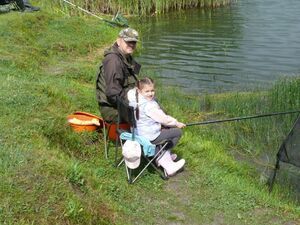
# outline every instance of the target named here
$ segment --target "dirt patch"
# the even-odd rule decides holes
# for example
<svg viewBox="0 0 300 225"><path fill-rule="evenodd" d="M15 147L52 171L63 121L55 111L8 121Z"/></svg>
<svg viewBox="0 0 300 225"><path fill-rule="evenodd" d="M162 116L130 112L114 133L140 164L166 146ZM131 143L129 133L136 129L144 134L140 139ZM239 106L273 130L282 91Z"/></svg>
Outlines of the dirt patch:
<svg viewBox="0 0 300 225"><path fill-rule="evenodd" d="M188 186L188 182L191 178L191 174L186 168L184 171L170 178L166 183L165 190L168 194L173 199L171 203L172 207L169 212L168 220L161 224L174 225L186 225L184 224L194 225L199 224L199 221L194 217L190 215L190 209L193 203L193 198L190 191Z"/></svg>
<svg viewBox="0 0 300 225"><path fill-rule="evenodd" d="M289 221L284 223L284 225L299 225L300 224L300 220L296 220L298 221Z"/></svg>
<svg viewBox="0 0 300 225"><path fill-rule="evenodd" d="M167 192L172 192L176 197L182 204L189 204L191 201L192 200L188 193L186 186L187 181L189 178L190 173L186 170L180 173L175 176L169 178L169 180L168 180L165 188Z"/></svg>
<svg viewBox="0 0 300 225"><path fill-rule="evenodd" d="M211 225L225 225L224 220L224 215L222 214L217 214L214 216L213 223L212 221Z"/></svg>

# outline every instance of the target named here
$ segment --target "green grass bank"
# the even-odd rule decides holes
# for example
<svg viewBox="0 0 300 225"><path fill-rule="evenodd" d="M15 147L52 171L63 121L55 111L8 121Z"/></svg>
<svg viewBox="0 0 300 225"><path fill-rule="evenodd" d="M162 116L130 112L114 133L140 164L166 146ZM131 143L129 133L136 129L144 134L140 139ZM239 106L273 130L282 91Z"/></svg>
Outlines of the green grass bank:
<svg viewBox="0 0 300 225"><path fill-rule="evenodd" d="M258 169L259 165L264 164L261 168L272 168L276 151L295 118L291 116L282 116L241 122L185 128L182 140L174 151L187 160L186 171L165 182L149 170L134 186L127 183L124 168L114 168L112 154L109 160L105 160L102 139L95 133L74 133L67 124L66 116L76 110L99 114L94 92L95 82L95 73L105 47L111 44L119 31L93 18L71 16L51 7L46 1L39 1L37 5L42 6L42 11L35 13L26 13L12 12L8 14L0 14L0 124L0 225L51 224L233 224L273 224L300 224L300 207L295 197L293 187L286 187L283 183L288 183L289 179L277 182L273 192L269 195L265 182L265 174ZM248 93L230 93L221 95L189 96L173 88L162 89L158 83L158 97L168 112L183 121L189 122L295 109L300 108L300 78L281 80L269 91ZM270 155L270 162L262 161L261 155ZM100 139L92 145L90 140Z"/></svg>

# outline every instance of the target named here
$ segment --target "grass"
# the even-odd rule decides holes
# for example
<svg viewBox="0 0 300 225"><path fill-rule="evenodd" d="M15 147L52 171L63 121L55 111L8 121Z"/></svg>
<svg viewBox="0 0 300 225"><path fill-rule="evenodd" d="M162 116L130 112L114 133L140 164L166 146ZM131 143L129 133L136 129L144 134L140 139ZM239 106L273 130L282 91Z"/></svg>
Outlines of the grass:
<svg viewBox="0 0 300 225"><path fill-rule="evenodd" d="M222 115L225 113L230 117L234 117L252 115L263 114L273 112L279 112L293 110L299 110L300 106L299 97L299 78L296 79L284 78L276 83L273 88L266 92L259 92L258 94L238 93L233 93L225 95L226 101L224 101L224 95L219 97L213 96L207 96L201 100L203 109L209 112L213 111L217 114ZM232 139L238 139L238 146L245 151L245 150L253 154L259 154L266 151L273 152L274 146L279 146L281 142L290 129L294 121L297 117L297 114L292 114L288 115L283 115L243 121L224 125L224 132L221 132L221 136L217 136L217 139L221 139L225 143L231 144L230 148L233 148L232 143L236 143ZM228 132L230 130L233 132Z"/></svg>
<svg viewBox="0 0 300 225"><path fill-rule="evenodd" d="M255 167L254 160L258 160L260 154L269 151L273 160L280 138L283 137L293 118L289 117L245 122L186 128L182 139L175 152L187 160L186 171L165 182L155 174L148 172L134 185L127 184L124 168L113 168L113 158L111 153L109 160L105 160L103 143L97 133L76 133L71 130L66 121L66 115L78 110L98 114L94 90L95 74L104 48L113 42L119 30L91 18L73 17L52 9L46 1L39 1L43 12L31 13L21 13L15 12L0 15L0 123L0 225L51 224L232 224L297 224L300 220L300 209L291 189L276 183L273 193L269 194L266 186ZM161 88L158 83L158 96L167 111L182 121L187 122L244 115L264 112L299 108L299 79L281 81L269 91L258 93L235 93L220 95L188 96L174 88ZM98 137L100 142L91 144Z"/></svg>

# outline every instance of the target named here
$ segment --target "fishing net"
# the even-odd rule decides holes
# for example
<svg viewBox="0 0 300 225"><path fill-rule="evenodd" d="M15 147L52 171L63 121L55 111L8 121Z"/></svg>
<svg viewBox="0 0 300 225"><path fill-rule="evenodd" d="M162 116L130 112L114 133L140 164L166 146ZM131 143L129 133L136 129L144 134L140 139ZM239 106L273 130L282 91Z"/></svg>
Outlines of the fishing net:
<svg viewBox="0 0 300 225"><path fill-rule="evenodd" d="M281 161L287 163L289 163L297 167L300 167L300 116L298 116L298 118L294 124L293 128L292 129L285 140L282 144L277 154L277 158Z"/></svg>
<svg viewBox="0 0 300 225"><path fill-rule="evenodd" d="M112 22L118 25L119 26L123 27L127 27L129 26L128 24L128 20L121 14L123 13L118 12L117 13L112 20Z"/></svg>
<svg viewBox="0 0 300 225"><path fill-rule="evenodd" d="M300 117L298 114L298 117L294 123L293 127L292 128L286 138L281 145L277 154L277 159L274 172L270 180L270 192L272 189L273 185L276 175L278 169L279 171L280 165L279 167L280 162L282 162L293 165L299 169L300 167Z"/></svg>

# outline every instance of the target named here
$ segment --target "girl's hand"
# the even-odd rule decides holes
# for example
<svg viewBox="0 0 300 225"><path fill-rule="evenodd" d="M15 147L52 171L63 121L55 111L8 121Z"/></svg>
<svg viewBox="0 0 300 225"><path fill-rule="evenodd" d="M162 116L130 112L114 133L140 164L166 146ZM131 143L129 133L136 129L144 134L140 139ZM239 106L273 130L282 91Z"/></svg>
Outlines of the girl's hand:
<svg viewBox="0 0 300 225"><path fill-rule="evenodd" d="M179 122L177 122L177 126L178 128L182 128L186 127L186 124Z"/></svg>

